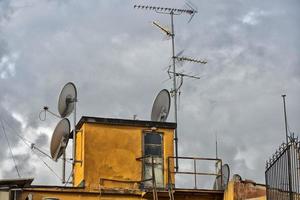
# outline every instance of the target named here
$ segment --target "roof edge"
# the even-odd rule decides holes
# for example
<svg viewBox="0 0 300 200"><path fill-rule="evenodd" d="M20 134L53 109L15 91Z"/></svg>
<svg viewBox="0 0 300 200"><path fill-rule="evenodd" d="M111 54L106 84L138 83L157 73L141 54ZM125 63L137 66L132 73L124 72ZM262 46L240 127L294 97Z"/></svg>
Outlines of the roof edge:
<svg viewBox="0 0 300 200"><path fill-rule="evenodd" d="M153 127L159 128L163 128L176 129L177 125L176 123L170 122L158 122L154 121L136 120L127 119L113 118L106 118L96 117L86 116L82 116L76 126L76 129L80 129L84 123L93 123L111 125L130 126L138 126L150 128Z"/></svg>

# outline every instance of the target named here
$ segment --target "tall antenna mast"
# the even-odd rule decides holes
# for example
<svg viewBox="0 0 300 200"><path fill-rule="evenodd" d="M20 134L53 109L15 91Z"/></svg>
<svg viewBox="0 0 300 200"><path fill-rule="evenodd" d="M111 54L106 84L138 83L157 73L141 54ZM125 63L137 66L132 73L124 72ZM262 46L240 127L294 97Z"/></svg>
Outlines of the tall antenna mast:
<svg viewBox="0 0 300 200"><path fill-rule="evenodd" d="M218 149L218 134L216 131L215 136L215 154L217 160L219 158ZM217 161L215 164L215 172L218 173L219 169L219 164Z"/></svg>
<svg viewBox="0 0 300 200"><path fill-rule="evenodd" d="M215 147L216 159L218 159L218 136L216 132L215 139Z"/></svg>
<svg viewBox="0 0 300 200"><path fill-rule="evenodd" d="M285 127L286 139L287 148L288 160L287 158L288 164L288 178L289 194L289 199L292 200L293 200L292 182L292 177L291 170L292 172L291 163L291 156L289 144L289 140L288 127L287 117L286 106L286 96L284 93L282 96L283 100L284 114Z"/></svg>
<svg viewBox="0 0 300 200"><path fill-rule="evenodd" d="M178 119L178 115L177 108L178 110L177 101L178 92L183 82L183 77L186 77L199 79L201 77L186 75L188 74L178 73L176 71L176 60L183 61L195 62L199 63L206 64L206 61L200 61L198 60L185 57L181 57L175 56L175 42L174 19L174 15L176 15L187 14L191 16L189 20L189 23L193 17L197 12L197 10L193 8L194 7L187 3L188 8L190 9L181 9L162 7L153 6L145 5L134 5L134 8L139 9L143 9L151 11L154 11L159 14L166 14L170 15L171 21L171 31L169 31L165 28L160 25L156 22L152 23L164 32L167 36L171 37L172 41L172 70L171 74L173 74L173 87L171 91L171 93L174 99L174 119L177 124ZM178 130L176 127L174 136L175 148L176 163L175 168L177 172L178 170ZM177 88L177 84L176 77L180 77L181 78L181 82ZM170 72L168 69L168 73L170 74Z"/></svg>

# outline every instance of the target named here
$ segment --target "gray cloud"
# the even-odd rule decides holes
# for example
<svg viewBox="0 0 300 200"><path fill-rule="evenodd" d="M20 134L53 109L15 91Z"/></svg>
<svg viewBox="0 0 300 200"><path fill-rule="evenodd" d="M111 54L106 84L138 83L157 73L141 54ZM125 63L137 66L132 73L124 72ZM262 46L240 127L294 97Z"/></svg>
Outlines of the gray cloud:
<svg viewBox="0 0 300 200"><path fill-rule="evenodd" d="M34 166L32 164L32 159L31 155L27 153L28 154L19 154L14 157L19 171L22 177L31 177L36 174L33 173L36 171L36 170ZM12 168L3 169L3 173L5 178L15 178L16 176L16 170L14 166L10 167Z"/></svg>
<svg viewBox="0 0 300 200"><path fill-rule="evenodd" d="M36 138L34 143L38 145L40 147L42 147L46 145L46 143L47 145L49 141L48 140L48 135L44 133L42 133Z"/></svg>
<svg viewBox="0 0 300 200"><path fill-rule="evenodd" d="M0 23L4 20L8 20L13 12L13 9L11 5L11 1L7 0L1 0L0 3Z"/></svg>

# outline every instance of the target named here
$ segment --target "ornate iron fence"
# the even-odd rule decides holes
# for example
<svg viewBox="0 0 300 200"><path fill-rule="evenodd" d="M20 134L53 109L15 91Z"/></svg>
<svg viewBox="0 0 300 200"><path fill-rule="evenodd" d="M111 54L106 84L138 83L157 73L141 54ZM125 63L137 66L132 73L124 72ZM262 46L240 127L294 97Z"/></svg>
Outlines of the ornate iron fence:
<svg viewBox="0 0 300 200"><path fill-rule="evenodd" d="M266 181L267 197L268 200L300 200L300 143L298 139L293 136L290 136L288 142L289 143L283 143L279 148L267 162L266 165L265 177Z"/></svg>

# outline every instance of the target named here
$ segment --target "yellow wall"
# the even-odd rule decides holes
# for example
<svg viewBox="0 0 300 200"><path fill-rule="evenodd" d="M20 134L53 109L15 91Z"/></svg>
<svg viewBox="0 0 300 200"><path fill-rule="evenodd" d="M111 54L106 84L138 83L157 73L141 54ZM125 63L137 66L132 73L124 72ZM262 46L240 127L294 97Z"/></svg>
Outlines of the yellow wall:
<svg viewBox="0 0 300 200"><path fill-rule="evenodd" d="M74 184L75 186L79 186L82 182L84 179L84 156L83 152L84 138L84 130L85 125L84 124L78 132L77 131L76 138L76 153L75 160L78 161L80 161L75 163L74 174L75 174L74 179Z"/></svg>
<svg viewBox="0 0 300 200"><path fill-rule="evenodd" d="M141 199L141 194L109 194L101 194L98 192L81 192L77 190L78 191L69 191L63 190L65 191L60 191L59 189L55 190L41 190L37 189L35 190L28 190L23 191L21 195L16 199L19 200L25 200L29 193L33 195L33 200L43 200L44 198L48 198L52 197L53 198L57 198L60 200L97 200L101 199L108 200L117 199L132 200L143 199L142 197Z"/></svg>
<svg viewBox="0 0 300 200"><path fill-rule="evenodd" d="M141 157L142 157L142 138L145 127L139 127L115 125L111 125L94 123L84 123L76 136L76 160L78 160L82 157L82 163L78 162L75 165L75 181L74 186L78 186L84 179L86 190L93 191L98 191L100 178L130 181L140 181L142 178L142 162L135 159ZM173 129L158 129L157 132L163 132L164 150L164 184L167 184L167 157L173 156ZM104 187L123 188L138 188L139 185L132 183L125 183L109 181L105 181L102 183Z"/></svg>

